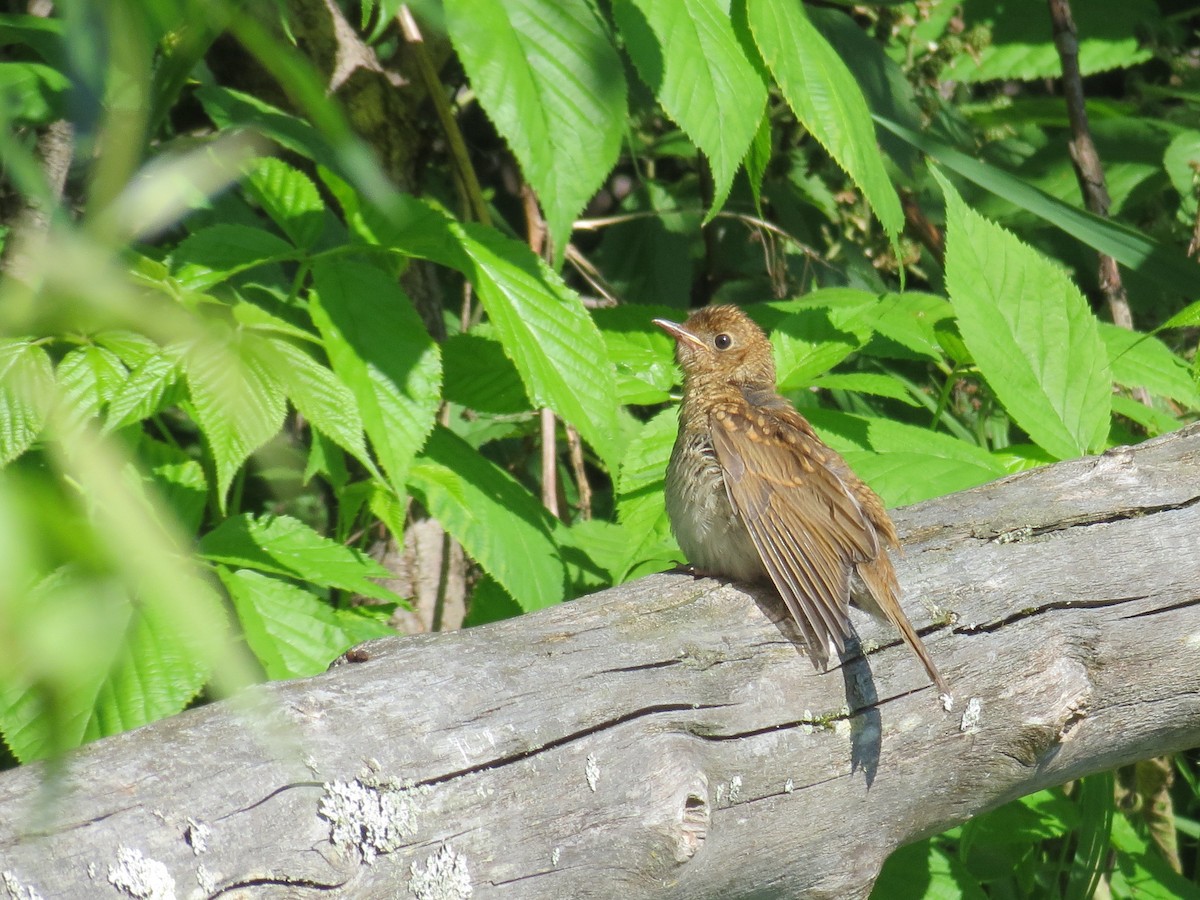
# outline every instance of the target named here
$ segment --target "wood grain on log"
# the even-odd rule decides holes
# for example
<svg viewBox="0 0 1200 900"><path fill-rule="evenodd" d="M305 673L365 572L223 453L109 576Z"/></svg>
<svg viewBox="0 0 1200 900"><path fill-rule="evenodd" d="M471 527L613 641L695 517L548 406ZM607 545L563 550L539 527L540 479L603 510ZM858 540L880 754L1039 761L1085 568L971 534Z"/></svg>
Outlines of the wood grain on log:
<svg viewBox="0 0 1200 900"><path fill-rule="evenodd" d="M1036 470L897 512L906 553L896 561L908 609L956 694L952 712L943 711L916 660L885 625L858 619L862 648L824 676L813 671L772 595L675 573L655 576L515 620L450 634L387 639L367 645L367 661L343 664L316 678L275 684L85 747L52 771L36 765L0 774L0 885L53 898L121 896L519 898L864 897L889 851L1030 791L1116 765L1200 743L1200 425L1142 445ZM152 895L139 878L173 889Z"/></svg>

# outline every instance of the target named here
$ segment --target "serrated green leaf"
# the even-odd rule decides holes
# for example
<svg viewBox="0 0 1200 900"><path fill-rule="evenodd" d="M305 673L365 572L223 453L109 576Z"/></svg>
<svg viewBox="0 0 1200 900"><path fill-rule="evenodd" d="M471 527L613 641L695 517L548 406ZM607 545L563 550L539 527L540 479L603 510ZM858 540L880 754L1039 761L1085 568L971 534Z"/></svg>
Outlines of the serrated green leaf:
<svg viewBox="0 0 1200 900"><path fill-rule="evenodd" d="M747 57L736 36L726 7L716 0L678 0L666 3L655 0L617 0L612 7L628 53L642 78L649 86L666 112L709 159L714 181L713 202L708 218L721 208L730 190L734 176L759 128L766 98L766 88L756 68Z"/></svg>
<svg viewBox="0 0 1200 900"><path fill-rule="evenodd" d="M121 389L128 375L128 371L118 356L111 351L99 346L87 345L70 350L58 363L55 374L59 389L59 396L68 422L80 423L87 419L98 416L101 410Z"/></svg>
<svg viewBox="0 0 1200 900"><path fill-rule="evenodd" d="M266 263L295 258L297 251L290 243L266 230L243 225L223 223L207 227L183 240L172 253L172 268L175 276L182 285L193 290L205 290L228 279L233 275Z"/></svg>
<svg viewBox="0 0 1200 900"><path fill-rule="evenodd" d="M1155 332L1167 329L1176 328L1187 327L1200 324L1200 301L1196 301L1174 315L1163 324L1156 329Z"/></svg>
<svg viewBox="0 0 1200 900"><path fill-rule="evenodd" d="M664 483L666 470L678 428L677 408L669 408L659 413L643 425L640 432L630 441L623 459L618 481L616 502L619 522L628 537L627 551L620 565L613 569L618 581L624 580L643 563L652 562L660 570L683 558L671 535L670 523L665 508Z"/></svg>
<svg viewBox="0 0 1200 900"><path fill-rule="evenodd" d="M1112 377L1095 319L1082 295L1062 269L1018 240L1015 236L969 209L941 174L935 173L947 199L946 282L962 336L981 372L1010 415L1043 448L1062 459L1100 451L1104 447L1109 427Z"/></svg>
<svg viewBox="0 0 1200 900"><path fill-rule="evenodd" d="M391 577L391 573L377 562L360 551L324 537L302 522L288 516L266 516L257 518L248 513L227 519L201 539L198 548L201 556L216 562L304 580L320 586L340 589L391 602L399 602L401 598L370 579Z"/></svg>
<svg viewBox="0 0 1200 900"><path fill-rule="evenodd" d="M269 679L282 679L312 675L326 670L331 661L351 646L366 638L395 634L392 629L346 611L335 609L301 588L275 578L245 569L232 570L219 565L217 571L234 604L248 644L262 664Z"/></svg>
<svg viewBox="0 0 1200 900"><path fill-rule="evenodd" d="M744 159L744 166L754 201L756 210L762 214L761 192L763 180L771 158L772 146L772 131L769 111L765 111L761 121Z"/></svg>
<svg viewBox="0 0 1200 900"><path fill-rule="evenodd" d="M54 395L54 371L49 357L41 346L30 341L0 341L0 468L24 453L39 436L45 423L47 411Z"/></svg>
<svg viewBox="0 0 1200 900"><path fill-rule="evenodd" d="M118 329L112 329L96 333L93 337L95 343L110 350L116 354L128 369L132 370L142 365L147 359L160 351L159 345L146 335L133 331Z"/></svg>
<svg viewBox="0 0 1200 900"><path fill-rule="evenodd" d="M379 460L397 492L402 493L408 469L432 429L440 399L441 365L438 350L403 291L395 281L373 266L344 259L319 260L313 267L314 288L309 301L309 312L322 336L333 370L355 396L363 425Z"/></svg>
<svg viewBox="0 0 1200 900"><path fill-rule="evenodd" d="M469 554L527 611L559 603L564 597L564 568L552 535L552 526L547 513L534 496L509 475L448 430L438 426L410 472L410 484L434 517L460 542Z"/></svg>
<svg viewBox="0 0 1200 900"><path fill-rule="evenodd" d="M621 62L590 3L578 0L450 0L445 5L448 32L479 101L512 151L542 204L557 257L564 251L576 216L601 186L616 161L625 125L626 87Z"/></svg>
<svg viewBox="0 0 1200 900"><path fill-rule="evenodd" d="M1107 351L1113 380L1124 387L1143 387L1155 394L1172 399L1194 410L1200 410L1200 391L1192 378L1188 364L1157 338L1101 322L1099 326L1099 333Z"/></svg>
<svg viewBox="0 0 1200 900"><path fill-rule="evenodd" d="M298 248L311 248L323 230L325 209L314 183L304 174L275 157L257 159L248 173L244 185L247 192Z"/></svg>
<svg viewBox="0 0 1200 900"><path fill-rule="evenodd" d="M355 396L330 369L285 339L273 336L254 342L251 350L269 370L275 374L292 403L311 425L359 460L371 472L376 472L374 463L367 453L362 421Z"/></svg>
<svg viewBox="0 0 1200 900"><path fill-rule="evenodd" d="M191 400L199 426L206 438L216 469L219 507L224 510L227 492L235 473L251 454L280 432L286 415L286 396L276 377L251 355L244 353L237 335L231 333L225 341L215 334L197 342L188 349L182 360Z"/></svg>
<svg viewBox="0 0 1200 900"><path fill-rule="evenodd" d="M619 456L620 433L617 423L616 387L613 366L603 354L600 334L579 298L526 247L481 227L455 226L469 260L472 282L505 351L521 375L530 399L539 406L547 406L576 428L582 437L597 450L602 459L613 469Z"/></svg>
<svg viewBox="0 0 1200 900"><path fill-rule="evenodd" d="M114 393L108 405L105 430L115 430L150 417L166 406L179 379L181 352L178 348L166 348L147 358Z"/></svg>
<svg viewBox="0 0 1200 900"><path fill-rule="evenodd" d="M899 198L884 168L868 106L851 70L806 16L803 4L786 0L748 0L746 9L748 24L761 54L793 112L860 189L877 216L899 257L899 236L905 224Z"/></svg>

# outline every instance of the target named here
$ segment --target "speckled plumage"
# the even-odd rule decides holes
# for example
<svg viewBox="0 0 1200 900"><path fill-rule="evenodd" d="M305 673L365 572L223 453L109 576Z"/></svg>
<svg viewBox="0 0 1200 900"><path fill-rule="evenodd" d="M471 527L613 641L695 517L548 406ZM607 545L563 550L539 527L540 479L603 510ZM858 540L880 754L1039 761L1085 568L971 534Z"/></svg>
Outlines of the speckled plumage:
<svg viewBox="0 0 1200 900"><path fill-rule="evenodd" d="M717 306L696 311L684 324L654 320L674 337L685 384L679 431L666 476L666 503L675 536L689 561L701 573L727 576L740 581L771 580L784 599L818 667L826 668L831 644L840 652L850 631L848 611L852 578L862 585L853 598L858 605L894 623L943 694L949 690L899 604L899 588L887 549L898 545L895 529L879 497L854 474L842 458L819 439L807 421L776 390L771 345L761 330L737 307Z"/></svg>

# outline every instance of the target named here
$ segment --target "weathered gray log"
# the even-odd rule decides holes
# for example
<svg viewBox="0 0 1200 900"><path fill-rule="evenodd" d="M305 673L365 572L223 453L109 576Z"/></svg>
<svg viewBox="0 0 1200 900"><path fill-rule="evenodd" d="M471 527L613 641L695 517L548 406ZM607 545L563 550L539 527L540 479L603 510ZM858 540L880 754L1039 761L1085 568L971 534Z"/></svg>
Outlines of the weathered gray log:
<svg viewBox="0 0 1200 900"><path fill-rule="evenodd" d="M0 882L13 896L53 898L147 896L155 878L179 897L374 897L607 898L857 897L865 895L889 851L1024 793L1133 760L1200 744L1200 425L1143 445L1023 473L897 514L907 553L897 560L908 608L957 697L953 712L943 711L916 660L889 630L863 617L859 631L866 651L822 676L813 671L771 595L681 575L659 575L513 621L451 634L388 639L368 645L370 658L307 680L276 684L89 746L71 755L55 778L36 765L0 775Z"/></svg>

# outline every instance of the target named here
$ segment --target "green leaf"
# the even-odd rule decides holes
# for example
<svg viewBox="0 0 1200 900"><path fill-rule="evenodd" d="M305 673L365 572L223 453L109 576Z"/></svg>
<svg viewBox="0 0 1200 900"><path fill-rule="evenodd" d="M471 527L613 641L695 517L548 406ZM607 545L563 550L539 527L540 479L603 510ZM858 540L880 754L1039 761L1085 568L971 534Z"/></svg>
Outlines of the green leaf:
<svg viewBox="0 0 1200 900"><path fill-rule="evenodd" d="M202 85L193 94L203 107L205 112L219 128L225 130L250 126L261 132L285 148L334 170L339 169L339 160L317 129L303 118L287 113L249 94L213 85Z"/></svg>
<svg viewBox="0 0 1200 900"><path fill-rule="evenodd" d="M744 166L757 212L762 215L762 198L761 193L764 176L771 159L772 145L772 133L769 109L764 114L744 160Z"/></svg>
<svg viewBox="0 0 1200 900"><path fill-rule="evenodd" d="M296 250L291 244L266 230L237 224L217 224L203 229L185 239L177 246L172 255L172 267L176 277L183 286L195 290L204 290L229 279L233 275L266 263L291 259L296 256Z"/></svg>
<svg viewBox="0 0 1200 900"><path fill-rule="evenodd" d="M812 381L813 386L831 390L843 390L870 394L897 400L910 406L919 407L920 405L903 385L893 378L882 374L866 373L825 374Z"/></svg>
<svg viewBox="0 0 1200 900"><path fill-rule="evenodd" d="M612 46L591 3L580 0L446 0L447 29L480 103L514 154L543 207L556 255L560 258L571 233L574 218L603 183L615 163L625 126L626 87L620 58Z"/></svg>
<svg viewBox="0 0 1200 900"><path fill-rule="evenodd" d="M60 361L55 372L60 391L60 398L65 407L69 420L78 424L89 418L98 417L102 408L120 391L129 373L119 357L108 349L90 344L70 350Z"/></svg>
<svg viewBox="0 0 1200 900"><path fill-rule="evenodd" d="M1111 843L1116 852L1116 859L1109 879L1114 897L1128 897L1140 900L1197 900L1200 896L1200 888L1174 871L1156 847L1138 833L1128 817L1119 814L1112 819Z"/></svg>
<svg viewBox="0 0 1200 900"><path fill-rule="evenodd" d="M147 359L161 351L159 345L145 334L123 329L111 329L95 333L93 337L95 343L110 350L118 356L128 369L133 370L145 363ZM164 279L166 274L164 269Z"/></svg>
<svg viewBox="0 0 1200 900"><path fill-rule="evenodd" d="M9 122L41 124L50 122L62 116L65 96L72 86L67 76L50 66L34 62L0 62L0 101L4 106L5 119Z"/></svg>
<svg viewBox="0 0 1200 900"><path fill-rule="evenodd" d="M1194 410L1200 410L1200 391L1192 378L1188 364L1155 337L1126 329L1107 323L1099 323L1099 332L1107 351L1113 379L1116 383L1126 387L1143 387L1155 394L1172 399Z"/></svg>
<svg viewBox="0 0 1200 900"><path fill-rule="evenodd" d="M166 603L134 601L115 580L62 568L25 593L19 614L10 624L17 649L0 660L0 728L13 754L23 761L48 757L90 740L129 729L178 712L199 692L208 675L202 652ZM197 582L189 590L204 590L216 606L217 599L210 588Z"/></svg>
<svg viewBox="0 0 1200 900"><path fill-rule="evenodd" d="M1065 900L1090 900L1095 896L1097 888L1106 871L1116 804L1114 795L1115 781L1114 773L1110 771L1087 776L1079 781L1080 828L1065 895Z"/></svg>
<svg viewBox="0 0 1200 900"><path fill-rule="evenodd" d="M981 448L936 432L888 419L859 417L817 408L804 411L822 439L845 457L855 472L877 492L889 507L901 506L982 484L1007 474L1003 463Z"/></svg>
<svg viewBox="0 0 1200 900"><path fill-rule="evenodd" d="M218 574L232 600L249 645L262 664L269 679L281 679L314 675L326 670L331 661L351 646L367 638L385 636L396 633L387 626L347 610L337 610L301 588L275 578L245 569L232 570L219 565Z"/></svg>
<svg viewBox="0 0 1200 900"><path fill-rule="evenodd" d="M410 471L410 485L433 516L461 543L468 553L527 611L559 603L564 596L564 570L553 537L549 516L534 496L510 476L449 431L440 427L435 429L425 449Z"/></svg>
<svg viewBox="0 0 1200 900"><path fill-rule="evenodd" d="M311 425L359 460L371 472L375 473L375 466L367 452L362 421L355 396L330 369L284 338L272 336L252 343L252 351L267 369L275 374L292 403Z"/></svg>
<svg viewBox="0 0 1200 900"><path fill-rule="evenodd" d="M674 360L674 342L659 329L649 324L652 318L679 318L675 311L665 307L654 307L625 305L594 310L593 316L603 338L607 354L616 368L620 404L656 405L667 401L669 391L680 379Z"/></svg>
<svg viewBox="0 0 1200 900"><path fill-rule="evenodd" d="M360 551L324 537L302 522L288 516L267 516L256 518L248 513L227 519L200 539L199 554L212 561L308 581L319 586L339 589L386 601L396 602L401 599L395 593L371 580L391 578L392 574L380 564Z"/></svg>
<svg viewBox="0 0 1200 900"><path fill-rule="evenodd" d="M463 627L473 627L522 615L523 610L496 581L485 575L480 580L472 592L466 617L463 622Z"/></svg>
<svg viewBox="0 0 1200 900"><path fill-rule="evenodd" d="M481 227L455 226L469 260L472 282L506 353L519 371L530 399L538 406L547 406L578 430L612 469L620 455L615 376L612 364L603 354L603 341L578 296L567 288L528 248Z"/></svg>
<svg viewBox="0 0 1200 900"><path fill-rule="evenodd" d="M182 354L178 348L166 348L149 357L134 370L130 376L113 394L108 406L105 430L115 430L150 417L166 407L180 376L180 362Z"/></svg>
<svg viewBox="0 0 1200 900"><path fill-rule="evenodd" d="M191 458L182 450L169 444L155 440L143 434L138 441L137 449L138 463L149 475L142 475L139 470L135 477L153 484L158 494L174 514L185 533L194 534L199 530L207 504L208 485L203 469L199 462Z"/></svg>
<svg viewBox="0 0 1200 900"><path fill-rule="evenodd" d="M864 193L899 257L899 236L905 224L899 198L886 173L877 144L871 114L853 73L805 14L803 4L786 0L747 0L747 19L756 43L792 111Z"/></svg>
<svg viewBox="0 0 1200 900"><path fill-rule="evenodd" d="M886 357L897 356L896 350L887 345L893 343L917 356L941 361L943 354L937 331L938 322L953 318L954 313L950 303L943 297L916 292L886 294L868 321L876 335L864 350L867 354Z"/></svg>
<svg viewBox="0 0 1200 900"><path fill-rule="evenodd" d="M41 346L27 341L0 341L0 468L24 453L39 436L44 426L47 411L54 395L54 372L49 357Z"/></svg>
<svg viewBox="0 0 1200 900"><path fill-rule="evenodd" d="M775 357L779 390L785 392L811 385L816 378L830 370L862 345L865 339L835 324L835 315L829 308L814 307L798 311L778 322L771 334Z"/></svg>
<svg viewBox="0 0 1200 900"><path fill-rule="evenodd" d="M1173 186L1187 205L1195 209L1195 195L1197 180L1197 168L1200 164L1200 131L1188 130L1175 135L1163 154L1163 166Z"/></svg>
<svg viewBox="0 0 1200 900"><path fill-rule="evenodd" d="M1009 9L990 0L969 0L964 5L965 28L974 28L981 24L988 25L990 37L985 46L962 52L949 63L939 77L953 81L1024 80L1059 78L1061 74L1061 60L1053 39L1051 19L1044 10L1031 2ZM1072 12L1078 34L1078 64L1084 76L1112 69L1133 67L1153 57L1153 51L1140 45L1139 32L1160 28L1161 18L1157 5L1149 0L1130 0L1119 3L1077 3Z"/></svg>
<svg viewBox="0 0 1200 900"><path fill-rule="evenodd" d="M1150 437L1174 431L1181 427L1183 423L1178 419L1159 409L1145 405L1130 397L1122 395L1114 395L1112 399L1112 409L1114 414L1121 415L1142 426Z"/></svg>
<svg viewBox="0 0 1200 900"><path fill-rule="evenodd" d="M324 228L325 207L313 182L305 175L277 158L267 157L255 161L244 183L246 191L297 247L311 248Z"/></svg>
<svg viewBox="0 0 1200 900"><path fill-rule="evenodd" d="M766 99L765 84L739 43L725 5L716 0L677 0L665 3L658 0L617 0L612 7L628 52L639 73L666 111L710 161L714 183L713 200L708 219L722 206L730 190L733 178L759 127Z"/></svg>
<svg viewBox="0 0 1200 900"><path fill-rule="evenodd" d="M496 415L511 415L531 411L532 407L517 369L504 352L502 344L497 340L471 332L452 336L443 345L446 399L477 412Z"/></svg>
<svg viewBox="0 0 1200 900"><path fill-rule="evenodd" d="M1174 315L1164 323L1157 328L1155 332L1167 329L1176 328L1187 327L1200 324L1200 300L1190 304L1178 313Z"/></svg>
<svg viewBox="0 0 1200 900"><path fill-rule="evenodd" d="M613 569L617 582L625 580L642 566L649 563L654 571L669 568L674 562L683 558L671 534L670 524L665 507L664 484L665 474L678 428L678 410L673 407L662 411L643 425L641 431L629 442L619 475L616 502L619 522L627 535L627 549L621 565Z"/></svg>
<svg viewBox="0 0 1200 900"><path fill-rule="evenodd" d="M227 492L235 473L251 454L277 434L283 426L286 413L286 397L276 377L250 354L245 353L238 336L232 333L224 342L215 334L199 341L187 349L183 362L192 404L199 425L206 438L216 469L219 507L224 510Z"/></svg>
<svg viewBox="0 0 1200 900"><path fill-rule="evenodd" d="M886 861L873 888L871 897L877 900L986 900L987 896L979 886L978 881L961 861L928 839L898 848Z"/></svg>
<svg viewBox="0 0 1200 900"><path fill-rule="evenodd" d="M375 453L397 492L401 494L413 458L433 428L441 391L441 365L438 350L408 299L395 280L370 265L345 259L324 259L313 264L314 289L309 298L309 312L320 332L334 372L351 389Z"/></svg>
<svg viewBox="0 0 1200 900"><path fill-rule="evenodd" d="M1155 240L1142 231L1093 214L1056 198L1001 169L962 153L926 133L914 131L877 114L874 119L882 126L932 157L945 167L1002 198L1030 212L1096 251L1106 254L1171 293L1200 294L1200 267L1177 249Z"/></svg>
<svg viewBox="0 0 1200 900"><path fill-rule="evenodd" d="M1082 295L1062 269L1019 241L1015 236L969 209L942 175L935 173L945 192L947 203L946 281L962 336L981 372L1010 415L1042 447L1062 460L1098 451L1104 448L1109 426L1112 378L1095 319Z"/></svg>

